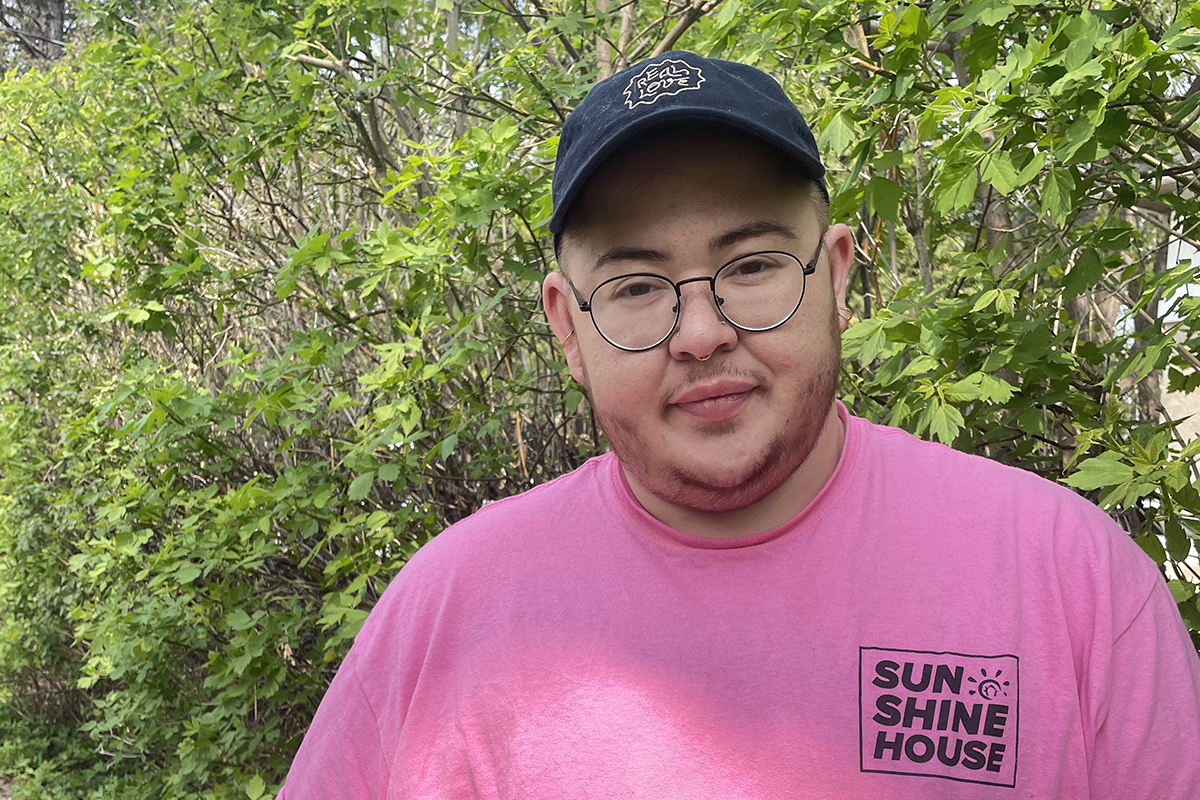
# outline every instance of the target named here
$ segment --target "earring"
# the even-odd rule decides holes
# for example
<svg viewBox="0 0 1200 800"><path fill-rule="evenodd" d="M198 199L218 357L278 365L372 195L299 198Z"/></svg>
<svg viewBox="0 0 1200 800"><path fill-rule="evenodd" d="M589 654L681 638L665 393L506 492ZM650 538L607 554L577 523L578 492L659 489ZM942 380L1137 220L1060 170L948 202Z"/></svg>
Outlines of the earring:
<svg viewBox="0 0 1200 800"><path fill-rule="evenodd" d="M560 346L565 347L566 343L576 334L574 329L561 341Z"/></svg>
<svg viewBox="0 0 1200 800"><path fill-rule="evenodd" d="M844 327L848 327L851 323L852 313L848 308L840 307L838 310L839 317L842 321Z"/></svg>

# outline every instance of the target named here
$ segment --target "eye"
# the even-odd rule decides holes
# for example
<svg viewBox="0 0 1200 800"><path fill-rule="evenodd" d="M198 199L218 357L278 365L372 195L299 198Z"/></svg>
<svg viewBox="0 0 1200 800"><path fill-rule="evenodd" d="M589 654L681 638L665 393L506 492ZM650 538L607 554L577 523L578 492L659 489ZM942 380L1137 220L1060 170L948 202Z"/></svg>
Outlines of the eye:
<svg viewBox="0 0 1200 800"><path fill-rule="evenodd" d="M731 264L723 270L722 277L733 278L762 278L775 271L779 270L782 265L780 260L767 254L761 254L747 257Z"/></svg>
<svg viewBox="0 0 1200 800"><path fill-rule="evenodd" d="M770 267L762 261L752 259L744 261L738 263L730 270L731 274L746 275L750 275L758 273Z"/></svg>
<svg viewBox="0 0 1200 800"><path fill-rule="evenodd" d="M612 302L623 302L652 300L666 292L670 293L673 299L674 293L669 291L672 286L665 280L646 275L632 275L613 280L603 286L605 300Z"/></svg>
<svg viewBox="0 0 1200 800"><path fill-rule="evenodd" d="M622 289L621 294L633 297L641 296L649 293L657 287L650 283L629 283Z"/></svg>

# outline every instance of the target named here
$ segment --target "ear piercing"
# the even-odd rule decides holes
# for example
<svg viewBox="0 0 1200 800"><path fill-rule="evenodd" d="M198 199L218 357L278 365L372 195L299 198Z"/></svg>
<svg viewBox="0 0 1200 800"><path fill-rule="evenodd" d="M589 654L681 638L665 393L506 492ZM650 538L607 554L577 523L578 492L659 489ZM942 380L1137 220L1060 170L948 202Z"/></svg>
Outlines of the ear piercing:
<svg viewBox="0 0 1200 800"><path fill-rule="evenodd" d="M565 346L568 341L569 341L571 337L575 335L575 331L574 329L561 341L560 346Z"/></svg>

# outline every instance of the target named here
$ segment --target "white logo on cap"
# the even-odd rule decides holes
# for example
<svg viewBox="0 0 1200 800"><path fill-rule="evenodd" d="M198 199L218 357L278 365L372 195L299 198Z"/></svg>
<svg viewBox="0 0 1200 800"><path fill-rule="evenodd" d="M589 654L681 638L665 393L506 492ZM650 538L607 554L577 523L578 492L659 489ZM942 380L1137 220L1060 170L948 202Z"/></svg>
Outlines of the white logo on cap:
<svg viewBox="0 0 1200 800"><path fill-rule="evenodd" d="M663 97L676 95L684 91L699 89L701 84L705 81L700 69L680 60L670 59L647 65L632 77L624 92L626 106L631 109L641 104L651 105Z"/></svg>

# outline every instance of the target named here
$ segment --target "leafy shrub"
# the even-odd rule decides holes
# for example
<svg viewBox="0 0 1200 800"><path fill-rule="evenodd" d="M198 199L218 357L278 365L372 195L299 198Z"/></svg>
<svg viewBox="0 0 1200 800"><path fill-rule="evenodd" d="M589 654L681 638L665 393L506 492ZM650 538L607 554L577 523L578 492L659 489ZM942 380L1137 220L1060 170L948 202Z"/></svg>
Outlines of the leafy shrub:
<svg viewBox="0 0 1200 800"><path fill-rule="evenodd" d="M554 265L546 230L550 169L561 121L595 76L672 43L757 64L780 78L814 123L829 158L834 217L856 225L860 248L852 278L856 323L845 336L844 398L856 412L1065 481L1107 507L1161 566L1191 631L1200 631L1195 444L1181 444L1157 405L1161 387L1195 389L1200 305L1180 291L1196 278L1189 263L1167 270L1165 247L1197 230L1195 139L1198 4L1175 11L995 4L788 3L730 0L687 16L650 1L606 9L551 1L529 16L525 5L280 3L213 0L184 7L100 5L84 20L88 41L56 65L0 80L0 728L0 764L27 797L261 798L277 787L320 697L372 605L407 557L444 526L493 501L572 468L603 447L581 389L569 380L539 310L538 280Z"/></svg>

